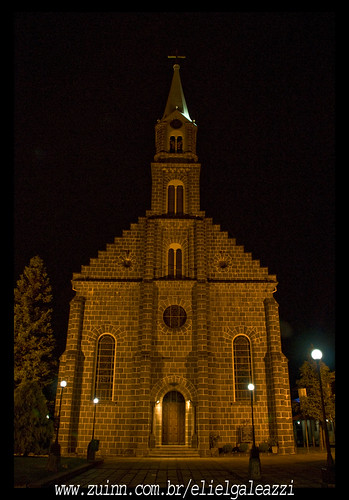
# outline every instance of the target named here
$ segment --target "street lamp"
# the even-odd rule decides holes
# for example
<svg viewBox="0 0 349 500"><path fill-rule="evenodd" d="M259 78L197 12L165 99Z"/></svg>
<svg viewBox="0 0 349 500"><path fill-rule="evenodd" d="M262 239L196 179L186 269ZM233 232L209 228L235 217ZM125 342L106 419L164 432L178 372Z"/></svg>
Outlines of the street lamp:
<svg viewBox="0 0 349 500"><path fill-rule="evenodd" d="M248 384L248 388L250 392L251 407L252 417L252 440L253 442L252 449L254 449L256 448L255 443L255 436L254 423L254 419L253 402L253 398L254 384L250 383Z"/></svg>
<svg viewBox="0 0 349 500"><path fill-rule="evenodd" d="M94 440L95 421L96 413L97 403L98 405L99 400L96 396L93 400L94 406L94 412L93 423L92 440Z"/></svg>
<svg viewBox="0 0 349 500"><path fill-rule="evenodd" d="M93 400L94 406L93 426L92 431L92 436L91 440L88 445L87 454L87 460L92 460L92 462L95 458L95 452L98 451L99 447L99 440L95 440L94 437L95 426L96 410L99 400L96 396Z"/></svg>
<svg viewBox="0 0 349 500"><path fill-rule="evenodd" d="M51 444L48 464L47 468L51 471L57 471L60 465L61 449L60 445L58 442L59 429L60 425L61 411L62 402L64 389L68 383L64 380L60 381L61 391L59 408L59 412L57 418L56 433L55 442Z"/></svg>
<svg viewBox="0 0 349 500"><path fill-rule="evenodd" d="M326 467L322 469L322 478L324 483L331 484L335 484L335 477L334 462L331 453L329 438L328 430L326 420L326 416L325 409L323 392L320 365L320 361L322 358L322 353L320 349L315 349L311 352L311 356L315 361L317 366L320 388L321 403L322 409L323 423L325 434L325 439L327 454L327 460Z"/></svg>
<svg viewBox="0 0 349 500"><path fill-rule="evenodd" d="M261 465L259 455L259 449L256 447L255 442L254 416L253 403L253 399L254 391L255 387L253 383L248 383L248 390L250 391L251 399L251 403L252 425L252 447L250 452L249 467L249 479L261 479Z"/></svg>
<svg viewBox="0 0 349 500"><path fill-rule="evenodd" d="M68 383L64 380L63 379L60 383L61 389L62 387L61 392L60 399L59 414L57 423L56 434L56 438L55 443L58 444L58 436L60 423L61 413L61 409L63 394L64 389Z"/></svg>

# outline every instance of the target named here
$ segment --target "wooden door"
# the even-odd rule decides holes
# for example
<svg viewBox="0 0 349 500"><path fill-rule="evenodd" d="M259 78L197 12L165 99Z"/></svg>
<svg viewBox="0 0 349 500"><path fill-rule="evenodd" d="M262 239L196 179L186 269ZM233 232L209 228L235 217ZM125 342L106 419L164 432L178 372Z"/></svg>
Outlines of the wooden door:
<svg viewBox="0 0 349 500"><path fill-rule="evenodd" d="M163 399L163 406L162 410L163 414L162 421L162 445L185 445L185 401L183 396L177 391L169 391Z"/></svg>

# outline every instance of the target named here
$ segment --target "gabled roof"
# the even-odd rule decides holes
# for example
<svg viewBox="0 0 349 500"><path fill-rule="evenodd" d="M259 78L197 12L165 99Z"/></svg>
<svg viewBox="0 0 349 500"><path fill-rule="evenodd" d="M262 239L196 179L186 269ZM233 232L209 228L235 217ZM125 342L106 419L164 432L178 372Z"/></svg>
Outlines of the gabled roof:
<svg viewBox="0 0 349 500"><path fill-rule="evenodd" d="M173 68L174 70L171 86L165 110L162 119L163 120L173 112L177 109L189 120L192 121L189 114L184 95L183 91L179 72L180 66L179 64L174 64Z"/></svg>

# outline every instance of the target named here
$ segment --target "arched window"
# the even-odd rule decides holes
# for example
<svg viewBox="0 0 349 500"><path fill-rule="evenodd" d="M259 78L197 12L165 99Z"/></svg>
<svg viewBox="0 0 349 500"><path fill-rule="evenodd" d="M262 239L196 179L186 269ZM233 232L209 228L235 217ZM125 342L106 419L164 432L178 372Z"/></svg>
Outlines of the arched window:
<svg viewBox="0 0 349 500"><path fill-rule="evenodd" d="M168 252L168 274L170 277L174 277L175 261L175 252L173 248L170 248Z"/></svg>
<svg viewBox="0 0 349 500"><path fill-rule="evenodd" d="M176 278L181 278L182 276L182 249L178 249L176 250L175 269L175 274Z"/></svg>
<svg viewBox="0 0 349 500"><path fill-rule="evenodd" d="M233 341L233 354L234 376L235 401L250 400L250 392L247 387L250 382L252 382L251 355L249 338L243 335L238 335Z"/></svg>
<svg viewBox="0 0 349 500"><path fill-rule="evenodd" d="M170 136L170 153L182 153L183 151L183 137L181 136Z"/></svg>
<svg viewBox="0 0 349 500"><path fill-rule="evenodd" d="M175 203L176 189L171 183L168 187L167 192L167 198L168 196L167 203L167 210L169 214L174 214L175 212Z"/></svg>
<svg viewBox="0 0 349 500"><path fill-rule="evenodd" d="M175 152L176 146L176 140L175 136L171 136L170 139L170 151L171 153Z"/></svg>
<svg viewBox="0 0 349 500"><path fill-rule="evenodd" d="M183 273L182 264L182 250L179 244L172 244L168 251L168 276L170 277L177 278L181 278Z"/></svg>
<svg viewBox="0 0 349 500"><path fill-rule="evenodd" d="M107 334L99 338L97 346L97 359L96 366L95 385L94 396L98 397L102 401L111 401L113 394L114 365L115 357L115 340L111 335Z"/></svg>
<svg viewBox="0 0 349 500"><path fill-rule="evenodd" d="M169 214L184 214L184 186L182 181L177 180L173 180L168 184L167 193L167 210Z"/></svg>
<svg viewBox="0 0 349 500"><path fill-rule="evenodd" d="M181 214L183 213L183 193L184 189L182 185L178 185L176 189L176 213Z"/></svg>

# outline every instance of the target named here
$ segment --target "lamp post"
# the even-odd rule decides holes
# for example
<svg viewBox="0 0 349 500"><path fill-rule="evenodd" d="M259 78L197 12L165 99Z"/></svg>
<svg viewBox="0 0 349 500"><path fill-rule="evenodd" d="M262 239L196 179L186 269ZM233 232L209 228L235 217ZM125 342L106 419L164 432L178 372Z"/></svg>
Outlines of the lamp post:
<svg viewBox="0 0 349 500"><path fill-rule="evenodd" d="M248 390L250 391L251 401L252 426L252 447L250 452L249 467L249 479L261 479L261 465L259 455L259 450L257 446L256 448L255 441L254 414L253 403L253 398L255 386L251 382L248 385Z"/></svg>
<svg viewBox="0 0 349 500"><path fill-rule="evenodd" d="M322 358L322 352L318 349L314 349L311 353L311 357L315 360L317 367L320 388L320 392L322 411L323 421L325 436L325 441L327 453L327 458L326 467L322 469L322 477L323 483L331 484L335 484L335 477L334 462L331 453L329 438L328 430L326 422L326 416L325 409L323 392L320 365L320 361Z"/></svg>
<svg viewBox="0 0 349 500"><path fill-rule="evenodd" d="M61 414L61 410L63 395L64 388L66 387L67 383L64 379L60 383L61 389L62 387L61 392L60 398L59 413L58 420L56 430L56 435L55 444L58 445L58 437L60 422Z"/></svg>
<svg viewBox="0 0 349 500"><path fill-rule="evenodd" d="M93 400L94 406L94 412L93 423L92 440L94 440L95 421L96 413L97 403L98 405L99 400L96 396Z"/></svg>
<svg viewBox="0 0 349 500"><path fill-rule="evenodd" d="M60 402L59 407L59 411L57 419L56 432L55 442L51 444L50 449L48 464L47 466L48 470L55 472L59 469L60 464L61 450L60 444L58 442L59 429L60 425L61 411L62 402L64 389L68 383L63 379L60 383L61 389Z"/></svg>
<svg viewBox="0 0 349 500"><path fill-rule="evenodd" d="M96 410L99 400L96 396L93 400L94 406L93 425L92 432L92 436L91 440L88 445L87 454L87 460L93 461L95 458L95 452L98 451L99 447L99 440L95 440L94 437L95 426Z"/></svg>

